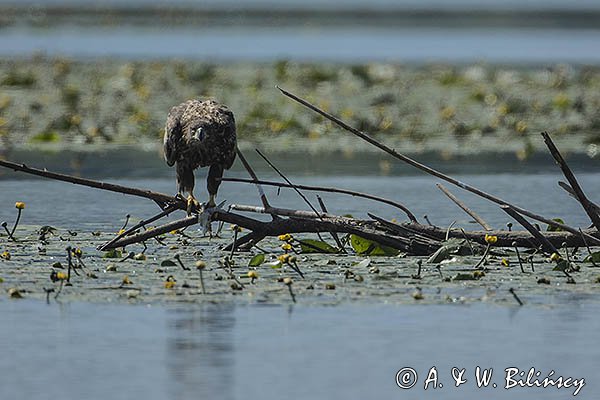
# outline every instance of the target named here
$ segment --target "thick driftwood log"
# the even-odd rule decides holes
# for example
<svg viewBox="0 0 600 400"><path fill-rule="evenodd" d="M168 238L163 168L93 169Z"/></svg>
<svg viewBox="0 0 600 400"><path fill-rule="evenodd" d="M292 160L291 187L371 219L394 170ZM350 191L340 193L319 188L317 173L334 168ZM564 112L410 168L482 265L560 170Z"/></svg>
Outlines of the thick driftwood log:
<svg viewBox="0 0 600 400"><path fill-rule="evenodd" d="M402 234L395 235L378 222L369 220L360 220L321 214L321 219L307 217L291 217L284 219L276 219L272 221L261 221L220 209L214 209L211 213L211 221L221 221L237 225L250 230L257 236L276 236L287 233L305 233L332 232L356 234L384 245L415 255L429 255L439 247L439 242L421 237ZM110 242L103 246L104 250L121 247L132 244L141 242L173 230L196 224L200 221L197 216L192 216L163 225L150 230ZM236 247L244 244L240 240ZM271 212L278 209L270 208Z"/></svg>
<svg viewBox="0 0 600 400"><path fill-rule="evenodd" d="M276 236L286 233L303 233L332 232L356 234L360 236L400 250L413 255L429 255L439 248L447 236L453 238L466 238L475 243L486 246L485 234L499 237L494 247L512 247L515 243L518 247L533 248L539 247L539 242L527 231L508 231L504 230L490 231L465 231L461 229L447 229L412 223L395 224L375 217L379 220L361 220L327 215L320 219L313 217L294 217L282 218L271 221L261 221L238 214L215 208L210 219L235 224L252 231L247 241L238 240L236 248L248 241L269 236ZM198 217L194 216L172 222L145 232L125 237L109 244L104 249L117 248L147 240L155 236L198 223ZM574 235L569 232L544 232L544 237L555 247L561 248L564 242L569 247L585 247L585 242L582 235ZM587 233L600 236L598 232L588 230ZM262 207L254 207L257 211ZM246 209L253 208L247 205Z"/></svg>

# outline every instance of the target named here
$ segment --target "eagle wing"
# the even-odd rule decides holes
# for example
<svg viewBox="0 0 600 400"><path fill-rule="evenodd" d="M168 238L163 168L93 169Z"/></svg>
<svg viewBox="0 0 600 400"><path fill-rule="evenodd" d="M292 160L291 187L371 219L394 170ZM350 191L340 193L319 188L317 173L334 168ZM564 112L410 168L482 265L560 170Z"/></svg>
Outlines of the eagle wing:
<svg viewBox="0 0 600 400"><path fill-rule="evenodd" d="M166 123L163 141L164 157L166 162L169 166L173 166L179 157L179 144L182 140L183 132L181 124L181 117L185 109L185 103L180 104L180 105L172 107L168 115Z"/></svg>

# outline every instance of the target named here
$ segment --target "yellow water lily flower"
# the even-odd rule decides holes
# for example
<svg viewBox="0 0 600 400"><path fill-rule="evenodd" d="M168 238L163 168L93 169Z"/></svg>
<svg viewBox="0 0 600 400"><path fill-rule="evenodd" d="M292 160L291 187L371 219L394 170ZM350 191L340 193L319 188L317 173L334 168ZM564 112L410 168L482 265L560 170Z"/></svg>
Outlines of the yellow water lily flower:
<svg viewBox="0 0 600 400"><path fill-rule="evenodd" d="M494 235L490 235L486 234L485 237L485 239L486 243L490 244L494 244L498 241L498 237Z"/></svg>
<svg viewBox="0 0 600 400"><path fill-rule="evenodd" d="M0 258L1 258L5 260L10 260L11 258L11 256L9 252L8 251L4 251L1 255L0 253Z"/></svg>
<svg viewBox="0 0 600 400"><path fill-rule="evenodd" d="M281 245L281 247L284 251L288 251L292 249L292 248L291 244L287 243L285 243Z"/></svg>
<svg viewBox="0 0 600 400"><path fill-rule="evenodd" d="M290 257L291 257L290 254L286 254L288 253L281 255L277 257L280 262L283 263L289 263Z"/></svg>
<svg viewBox="0 0 600 400"><path fill-rule="evenodd" d="M286 242L291 240L292 239L293 239L292 235L291 235L288 233L286 233L278 236L278 240L282 241L286 241Z"/></svg>
<svg viewBox="0 0 600 400"><path fill-rule="evenodd" d="M16 202L15 205L16 208L20 210L26 209L25 208L26 204L24 203L26 202Z"/></svg>
<svg viewBox="0 0 600 400"><path fill-rule="evenodd" d="M175 278L171 275L169 275L164 283L164 287L168 289L175 287L176 283L176 282Z"/></svg>
<svg viewBox="0 0 600 400"><path fill-rule="evenodd" d="M557 262L561 260L562 258L559 253L554 252L556 253L552 253L551 257L550 257L552 261L553 261Z"/></svg>
<svg viewBox="0 0 600 400"><path fill-rule="evenodd" d="M506 258L502 258L501 262L503 266L508 267L510 266L510 261L507 259Z"/></svg>

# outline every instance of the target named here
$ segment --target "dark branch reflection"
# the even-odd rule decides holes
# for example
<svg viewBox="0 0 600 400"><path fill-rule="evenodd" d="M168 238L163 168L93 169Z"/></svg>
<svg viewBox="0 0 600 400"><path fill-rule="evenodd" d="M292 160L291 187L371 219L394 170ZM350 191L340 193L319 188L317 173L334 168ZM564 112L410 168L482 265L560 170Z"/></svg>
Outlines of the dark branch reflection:
<svg viewBox="0 0 600 400"><path fill-rule="evenodd" d="M174 387L167 389L174 399L201 398L209 398L232 399L234 383L234 353L233 332L235 321L233 305L206 305L198 308L173 310L169 321L167 343L167 366L170 377L169 382Z"/></svg>

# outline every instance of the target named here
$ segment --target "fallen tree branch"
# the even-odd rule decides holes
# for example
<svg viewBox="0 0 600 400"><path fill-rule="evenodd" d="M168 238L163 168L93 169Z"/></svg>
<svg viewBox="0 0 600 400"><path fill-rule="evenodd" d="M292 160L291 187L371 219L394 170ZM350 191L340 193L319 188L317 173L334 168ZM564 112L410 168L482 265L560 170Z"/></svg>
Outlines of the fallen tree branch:
<svg viewBox="0 0 600 400"><path fill-rule="evenodd" d="M542 132L541 134L551 154L559 166L565 177L568 181L574 195L581 205L587 214L595 228L600 231L600 217L594 204L587 198L573 173L555 145L550 136L547 132Z"/></svg>
<svg viewBox="0 0 600 400"><path fill-rule="evenodd" d="M520 214L525 215L529 217L552 226L557 227L575 234L580 233L577 229L542 216L512 204L502 199L487 193L479 189L469 185L416 161L411 158L399 153L374 139L365 133L347 124L338 118L329 113L324 111L305 100L277 86L278 89L286 96L321 115L333 122L339 126L398 159L429 174L435 176L461 188L495 203L499 205L509 205ZM600 244L600 240L594 236L588 235L587 239L597 244Z"/></svg>
<svg viewBox="0 0 600 400"><path fill-rule="evenodd" d="M332 232L356 234L367 239L375 241L383 245L395 248L412 255L429 255L439 247L435 242L426 242L408 237L394 235L375 221L366 221L323 214L323 219L294 217L269 221L260 221L220 209L211 210L211 220L227 222L251 230L253 234L248 235L248 241L259 236L276 236L287 233L303 233ZM109 249L121 247L141 242L173 230L196 224L199 219L196 215L171 222L148 231L129 236L116 241L104 249ZM244 243L236 243L237 247Z"/></svg>
<svg viewBox="0 0 600 400"><path fill-rule="evenodd" d="M138 189L119 185L82 178L77 177L65 174L57 173L30 167L24 164L19 164L4 160L0 160L0 166L17 171L23 172L29 174L89 187L145 198L150 199L161 205L162 210L170 204L176 204L178 209L186 209L185 202L174 197L164 194L147 190Z"/></svg>

